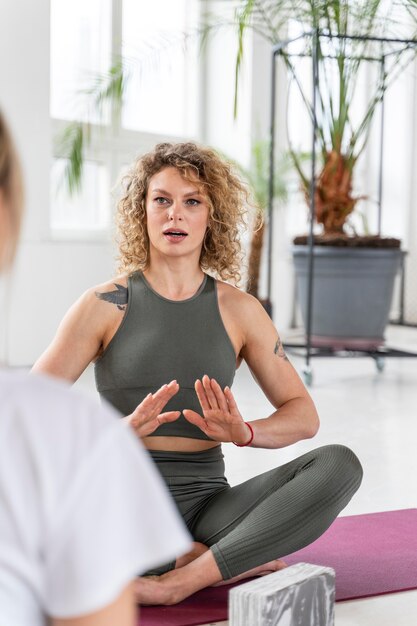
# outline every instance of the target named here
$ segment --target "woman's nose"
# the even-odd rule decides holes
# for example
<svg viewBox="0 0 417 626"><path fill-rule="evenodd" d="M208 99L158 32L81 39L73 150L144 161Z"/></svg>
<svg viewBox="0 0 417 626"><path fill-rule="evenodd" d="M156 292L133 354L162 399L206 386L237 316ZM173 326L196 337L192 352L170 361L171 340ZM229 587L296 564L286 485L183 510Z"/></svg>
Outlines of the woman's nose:
<svg viewBox="0 0 417 626"><path fill-rule="evenodd" d="M168 208L168 216L170 220L172 220L176 218L181 220L182 218L182 208L180 204L174 201L173 201L169 207Z"/></svg>

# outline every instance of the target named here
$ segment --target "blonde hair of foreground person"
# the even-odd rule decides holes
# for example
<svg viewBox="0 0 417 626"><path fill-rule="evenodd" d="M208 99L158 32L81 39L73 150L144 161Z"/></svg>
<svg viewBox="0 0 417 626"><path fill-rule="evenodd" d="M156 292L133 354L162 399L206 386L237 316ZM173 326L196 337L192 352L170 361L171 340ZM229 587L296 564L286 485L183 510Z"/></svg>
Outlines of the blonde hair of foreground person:
<svg viewBox="0 0 417 626"><path fill-rule="evenodd" d="M4 118L0 110L0 273L11 268L16 249L23 210L23 189L21 169L11 136ZM133 582L128 582L121 591L114 591L115 584L108 588L107 595L109 604L93 612L77 617L65 618L45 617L47 623L51 626L133 626L137 624L137 612L134 599ZM176 532L176 540L180 537L182 529L174 525L171 529ZM169 516L171 512L168 506L162 513ZM158 492L155 497L166 495ZM150 486L158 487L159 483ZM48 401L48 397L44 397L44 401ZM29 538L26 545L30 545ZM115 594L119 597L114 599ZM181 544L181 539L177 545Z"/></svg>
<svg viewBox="0 0 417 626"><path fill-rule="evenodd" d="M7 269L11 264L14 257L20 227L23 208L23 187L20 166L8 128L0 110L0 271Z"/></svg>

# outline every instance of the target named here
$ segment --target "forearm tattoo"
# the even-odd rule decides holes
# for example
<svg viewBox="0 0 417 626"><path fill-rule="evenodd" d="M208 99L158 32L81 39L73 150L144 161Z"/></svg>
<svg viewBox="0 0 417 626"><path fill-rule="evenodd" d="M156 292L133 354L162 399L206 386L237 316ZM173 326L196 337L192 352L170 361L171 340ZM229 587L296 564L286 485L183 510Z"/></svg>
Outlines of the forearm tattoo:
<svg viewBox="0 0 417 626"><path fill-rule="evenodd" d="M278 337L278 339L276 343L274 348L274 352L278 357L282 358L286 361L288 361L288 359L285 353L280 337Z"/></svg>
<svg viewBox="0 0 417 626"><path fill-rule="evenodd" d="M120 311L125 311L127 305L128 299L128 289L122 285L118 284L114 284L116 288L116 290L109 292L102 293L98 292L95 292L96 297L104 301L115 304Z"/></svg>

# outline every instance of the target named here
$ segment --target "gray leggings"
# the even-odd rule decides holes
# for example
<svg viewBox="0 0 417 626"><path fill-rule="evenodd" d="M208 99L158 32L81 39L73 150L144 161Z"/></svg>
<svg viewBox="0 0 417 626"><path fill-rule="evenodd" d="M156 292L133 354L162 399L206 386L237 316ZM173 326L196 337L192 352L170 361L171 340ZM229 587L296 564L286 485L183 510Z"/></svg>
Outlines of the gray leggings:
<svg viewBox="0 0 417 626"><path fill-rule="evenodd" d="M314 450L275 469L266 472L234 487L230 487L224 475L224 464L221 445L204 452L186 453L152 451L151 455L162 475L194 540L210 547L224 580L231 578L257 566L289 554L313 542L328 528L359 487L362 479L362 468L356 456L349 448L339 445L329 445ZM174 568L174 562L147 573L160 574Z"/></svg>

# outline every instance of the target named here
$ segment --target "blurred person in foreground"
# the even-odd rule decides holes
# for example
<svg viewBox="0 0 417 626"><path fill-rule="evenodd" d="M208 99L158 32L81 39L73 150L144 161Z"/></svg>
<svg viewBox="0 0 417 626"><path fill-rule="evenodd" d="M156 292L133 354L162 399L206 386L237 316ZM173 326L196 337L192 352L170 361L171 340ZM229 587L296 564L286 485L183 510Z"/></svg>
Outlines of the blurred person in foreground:
<svg viewBox="0 0 417 626"><path fill-rule="evenodd" d="M0 624L6 626L133 626L137 621L132 581L136 575L184 553L189 547L189 537L160 478L131 429L117 418L117 412L109 406L99 407L91 400L70 390L66 384L43 377L0 368ZM10 268L14 255L22 216L23 198L20 168L5 120L0 111L0 273ZM162 392L148 399L144 413L160 412L166 401Z"/></svg>

